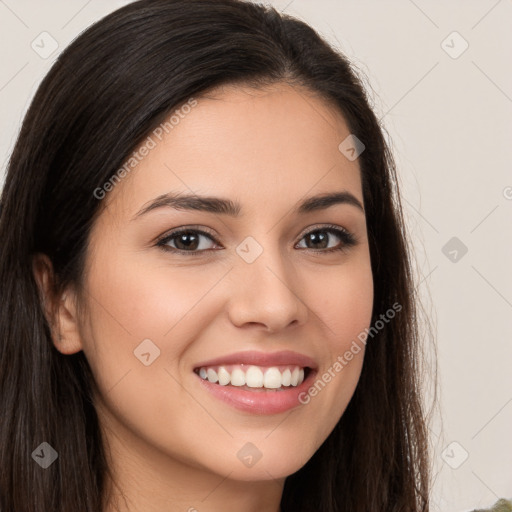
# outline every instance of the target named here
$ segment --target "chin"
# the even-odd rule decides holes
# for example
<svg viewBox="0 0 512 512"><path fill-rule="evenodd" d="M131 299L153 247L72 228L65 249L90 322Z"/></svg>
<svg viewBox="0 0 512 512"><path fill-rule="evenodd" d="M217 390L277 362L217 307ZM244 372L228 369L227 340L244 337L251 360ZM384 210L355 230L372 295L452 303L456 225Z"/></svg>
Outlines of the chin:
<svg viewBox="0 0 512 512"><path fill-rule="evenodd" d="M276 450L266 456L263 452L260 459L252 462L252 466L237 459L236 464L226 468L227 472L222 474L226 474L231 471L229 478L233 480L242 481L263 481L284 479L301 469L307 462L311 458L312 454L304 454L293 452L293 450L286 449Z"/></svg>

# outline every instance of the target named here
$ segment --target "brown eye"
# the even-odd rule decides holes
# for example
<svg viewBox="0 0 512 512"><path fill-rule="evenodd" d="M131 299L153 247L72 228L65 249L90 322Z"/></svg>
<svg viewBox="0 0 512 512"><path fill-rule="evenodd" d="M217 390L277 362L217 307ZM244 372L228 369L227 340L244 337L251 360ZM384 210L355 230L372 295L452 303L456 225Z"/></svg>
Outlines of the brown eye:
<svg viewBox="0 0 512 512"><path fill-rule="evenodd" d="M187 228L172 232L159 241L157 245L166 250L184 253L198 253L212 249L207 247L208 243L203 241L203 239L208 239L214 242L216 242L214 238L211 235L204 231L196 229Z"/></svg>
<svg viewBox="0 0 512 512"><path fill-rule="evenodd" d="M319 228L305 234L302 238L306 240L306 249L317 250L324 252L330 252L340 250L344 250L355 245L357 242L354 236L346 230L335 227L328 227L324 228ZM337 245L329 247L329 244L333 238L341 240Z"/></svg>
<svg viewBox="0 0 512 512"><path fill-rule="evenodd" d="M208 240L213 243L219 245L216 239L210 234L204 230L187 227L176 230L168 234L158 241L157 245L164 250L180 254L193 255L198 255L204 252L209 252L216 249L208 246ZM350 233L342 228L331 226L315 229L303 235L302 239L306 241L306 247L300 247L308 250L317 251L321 253L326 253L345 250L357 244L356 238ZM338 243L333 246L329 245L338 238Z"/></svg>

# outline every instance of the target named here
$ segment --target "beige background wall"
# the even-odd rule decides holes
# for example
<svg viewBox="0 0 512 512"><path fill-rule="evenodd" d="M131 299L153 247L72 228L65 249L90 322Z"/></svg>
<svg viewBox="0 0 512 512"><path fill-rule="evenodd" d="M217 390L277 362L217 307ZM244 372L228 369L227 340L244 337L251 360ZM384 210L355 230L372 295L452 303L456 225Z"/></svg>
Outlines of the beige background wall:
<svg viewBox="0 0 512 512"><path fill-rule="evenodd" d="M463 512L493 504L498 497L512 497L512 261L512 0L451 1L395 0L386 2L374 0L274 0L271 4L310 23L334 44L346 52L368 78L379 117L383 116L397 159L407 217L417 254L420 290L437 333L443 426L437 417L431 428L437 474L433 498L436 511ZM105 14L129 2L118 0L0 0L0 158L2 183L7 160L29 100L57 54L87 26ZM59 44L54 53L45 59L53 44Z"/></svg>

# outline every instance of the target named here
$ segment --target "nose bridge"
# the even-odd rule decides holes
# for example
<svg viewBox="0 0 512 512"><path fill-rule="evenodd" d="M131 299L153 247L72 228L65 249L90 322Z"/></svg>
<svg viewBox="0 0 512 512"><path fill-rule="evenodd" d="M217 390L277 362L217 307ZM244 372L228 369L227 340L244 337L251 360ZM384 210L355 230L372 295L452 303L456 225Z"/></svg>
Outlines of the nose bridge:
<svg viewBox="0 0 512 512"><path fill-rule="evenodd" d="M294 321L302 322L305 318L306 308L297 292L298 284L293 275L293 269L286 261L286 257L272 235L267 233L266 235L257 235L259 239L249 236L240 243L236 249L237 257L235 261L234 277L230 312L232 320L237 326L247 322L256 323L261 323L274 330L284 327Z"/></svg>
<svg viewBox="0 0 512 512"><path fill-rule="evenodd" d="M236 248L236 252L239 258L236 265L245 276L245 278L257 282L263 282L267 285L276 286L278 282L280 287L285 287L289 291L287 287L291 271L290 264L286 262L286 255L282 253L279 243L271 233L262 234L258 233L256 238L252 236L246 237Z"/></svg>

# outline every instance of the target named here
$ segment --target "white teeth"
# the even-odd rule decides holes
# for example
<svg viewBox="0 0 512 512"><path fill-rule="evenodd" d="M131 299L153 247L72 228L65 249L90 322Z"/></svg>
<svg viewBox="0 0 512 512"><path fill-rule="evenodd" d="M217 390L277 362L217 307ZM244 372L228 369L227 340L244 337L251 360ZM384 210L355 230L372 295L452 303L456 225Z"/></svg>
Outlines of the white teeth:
<svg viewBox="0 0 512 512"><path fill-rule="evenodd" d="M236 386L242 386L246 384L246 376L244 372L240 369L237 368L232 371L231 376L231 385Z"/></svg>
<svg viewBox="0 0 512 512"><path fill-rule="evenodd" d="M299 369L297 368L295 368L291 374L291 384L292 386L296 386L298 385L299 377Z"/></svg>
<svg viewBox="0 0 512 512"><path fill-rule="evenodd" d="M219 367L218 372L219 385L226 385L230 383L231 377L230 373L226 371L227 370L223 367Z"/></svg>
<svg viewBox="0 0 512 512"><path fill-rule="evenodd" d="M277 368L273 367L268 369L265 373L264 380L263 384L265 388L272 388L272 389L281 387L281 383L282 379L281 373Z"/></svg>
<svg viewBox="0 0 512 512"><path fill-rule="evenodd" d="M246 373L246 384L248 387L257 388L263 387L263 373L260 368L254 366L250 366Z"/></svg>
<svg viewBox="0 0 512 512"><path fill-rule="evenodd" d="M216 369L203 367L199 369L199 376L205 380L224 386L229 385L240 387L245 386L252 388L258 388L277 389L291 386L295 387L301 384L304 380L305 368L293 367L287 368L282 371L277 367L261 368L257 366L250 366L245 370L239 367L234 368L231 365L227 367L221 366ZM232 367L232 371L227 371Z"/></svg>
<svg viewBox="0 0 512 512"><path fill-rule="evenodd" d="M218 381L217 371L216 373L216 371L212 369L208 369L207 372L207 378L210 382L215 383Z"/></svg>

